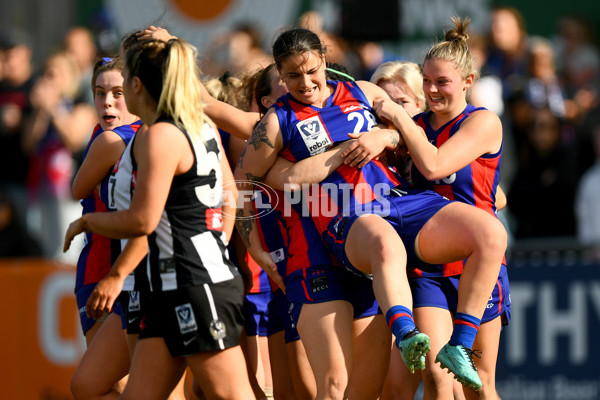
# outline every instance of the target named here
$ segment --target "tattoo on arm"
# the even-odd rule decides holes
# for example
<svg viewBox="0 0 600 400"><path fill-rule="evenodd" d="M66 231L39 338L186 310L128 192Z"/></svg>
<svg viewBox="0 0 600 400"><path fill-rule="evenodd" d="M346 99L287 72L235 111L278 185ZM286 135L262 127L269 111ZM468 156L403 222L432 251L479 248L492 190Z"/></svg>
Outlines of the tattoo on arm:
<svg viewBox="0 0 600 400"><path fill-rule="evenodd" d="M275 147L267 136L266 131L266 122L260 122L256 127L252 133L245 146L238 160L237 165L239 167L243 167L243 162L246 154L247 146L252 145L256 151L261 147L263 142L264 143L271 148Z"/></svg>
<svg viewBox="0 0 600 400"><path fill-rule="evenodd" d="M243 161L246 153L247 145L248 144L246 144L243 149L240 155L237 163L237 167L243 168Z"/></svg>
<svg viewBox="0 0 600 400"><path fill-rule="evenodd" d="M391 138L391 142L394 148L397 148L399 143L399 138L401 135L401 133L397 128L396 131L398 133L398 137L397 137L392 133L390 133Z"/></svg>
<svg viewBox="0 0 600 400"><path fill-rule="evenodd" d="M243 209L238 209L236 213L236 226L240 235L244 242L247 248L250 248L251 243L250 242L250 234L253 228L251 219L253 215L252 211L249 216L245 216Z"/></svg>
<svg viewBox="0 0 600 400"><path fill-rule="evenodd" d="M264 176L260 177L262 176L253 175L252 173L248 172L247 171L246 176L247 180L250 181L257 182L261 182L264 180Z"/></svg>
<svg viewBox="0 0 600 400"><path fill-rule="evenodd" d="M261 144L264 143L273 149L274 147L270 140L267 136L266 127L266 122L260 122L258 126L254 130L251 136L248 140L248 144L253 146L256 151L263 145Z"/></svg>

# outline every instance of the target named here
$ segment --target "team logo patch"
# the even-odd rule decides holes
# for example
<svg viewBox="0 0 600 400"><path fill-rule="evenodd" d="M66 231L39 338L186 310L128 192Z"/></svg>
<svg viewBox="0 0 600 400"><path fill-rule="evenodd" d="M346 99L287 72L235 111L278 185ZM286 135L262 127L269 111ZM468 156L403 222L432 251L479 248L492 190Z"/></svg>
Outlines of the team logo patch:
<svg viewBox="0 0 600 400"><path fill-rule="evenodd" d="M128 311L131 312L140 311L141 307L139 293L138 291L131 291L129 292L129 296Z"/></svg>
<svg viewBox="0 0 600 400"><path fill-rule="evenodd" d="M175 308L176 313L181 333L184 334L198 330L194 315L193 310L190 303L186 303Z"/></svg>
<svg viewBox="0 0 600 400"><path fill-rule="evenodd" d="M311 278L311 289L312 293L316 293L325 290L329 289L328 279L327 276L317 276L319 277Z"/></svg>
<svg viewBox="0 0 600 400"><path fill-rule="evenodd" d="M285 257L283 248L280 248L269 253L274 263L280 262L280 261L284 260Z"/></svg>
<svg viewBox="0 0 600 400"><path fill-rule="evenodd" d="M222 321L218 320L213 320L210 324L209 330L215 341L222 340L226 337L226 327L224 323Z"/></svg>
<svg viewBox="0 0 600 400"><path fill-rule="evenodd" d="M299 122L295 125L299 131L304 142L311 155L319 154L327 150L331 146L332 142L321 121L318 116L315 116Z"/></svg>

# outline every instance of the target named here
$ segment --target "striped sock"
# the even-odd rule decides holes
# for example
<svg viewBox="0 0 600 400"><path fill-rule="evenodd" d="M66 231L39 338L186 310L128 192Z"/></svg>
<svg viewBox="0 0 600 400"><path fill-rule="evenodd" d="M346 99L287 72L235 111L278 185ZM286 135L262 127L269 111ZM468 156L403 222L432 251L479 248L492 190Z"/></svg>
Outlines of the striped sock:
<svg viewBox="0 0 600 400"><path fill-rule="evenodd" d="M391 307L386 313L386 320L392 332L396 338L396 343L403 339L408 333L416 328L411 310L403 306L397 305Z"/></svg>
<svg viewBox="0 0 600 400"><path fill-rule="evenodd" d="M472 349L473 344L481 322L481 320L471 315L463 313L456 313L453 332L450 339L449 344L456 346L457 345L462 345L467 348Z"/></svg>

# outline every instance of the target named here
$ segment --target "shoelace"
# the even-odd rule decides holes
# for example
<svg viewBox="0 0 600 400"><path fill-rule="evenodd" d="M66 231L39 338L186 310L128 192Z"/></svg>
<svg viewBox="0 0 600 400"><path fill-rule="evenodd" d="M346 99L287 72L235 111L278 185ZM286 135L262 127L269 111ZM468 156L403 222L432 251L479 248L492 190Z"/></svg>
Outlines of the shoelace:
<svg viewBox="0 0 600 400"><path fill-rule="evenodd" d="M476 371L477 371L477 369L474 362L473 356L475 356L479 358L481 358L482 350L472 350L468 348L464 347L463 348L471 364L472 368Z"/></svg>

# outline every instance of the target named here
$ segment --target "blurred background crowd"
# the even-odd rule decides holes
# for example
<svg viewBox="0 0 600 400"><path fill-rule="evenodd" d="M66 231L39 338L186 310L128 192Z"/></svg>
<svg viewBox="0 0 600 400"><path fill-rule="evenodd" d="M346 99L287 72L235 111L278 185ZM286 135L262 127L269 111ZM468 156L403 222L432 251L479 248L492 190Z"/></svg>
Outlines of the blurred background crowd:
<svg viewBox="0 0 600 400"><path fill-rule="evenodd" d="M116 54L121 35L150 24L161 25L196 45L201 51L200 66L206 78L222 76L226 71L240 78L270 63L270 42L280 28L298 23L318 33L326 44L328 60L345 66L355 78L368 80L376 67L387 60L423 61L420 48L438 39L454 14L473 18L470 46L478 61L481 77L471 91L471 103L491 109L502 118L504 131L504 154L501 184L508 196L508 207L500 213L515 244L529 239L562 240L573 246L600 248L600 56L596 23L600 20L600 5L583 12L564 13L545 22L544 28L532 33L526 13L515 5L480 0L462 8L460 1L444 2L446 15L425 19L435 32L416 41L407 34L407 25L434 12L440 2L402 0L365 2L342 0L289 2L295 6L269 28L243 14L216 25L209 21L202 40L185 26L195 23L188 17L180 27L165 11L178 3L181 11L194 12L191 2L160 2L152 17L135 20L135 0L118 5L110 1L62 0L56 6L60 13L50 11L42 1L21 2L28 7L46 7L47 16L40 10L26 17L23 6L2 3L0 38L0 257L35 255L75 262L60 252L67 223L78 216L82 208L71 197L70 184L96 120L90 83L91 70L96 58ZM253 10L265 15L268 5L261 9L262 0L253 3ZM213 2L224 3L221 12L245 0ZM199 3L195 7L217 8Z"/></svg>

